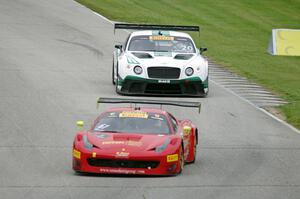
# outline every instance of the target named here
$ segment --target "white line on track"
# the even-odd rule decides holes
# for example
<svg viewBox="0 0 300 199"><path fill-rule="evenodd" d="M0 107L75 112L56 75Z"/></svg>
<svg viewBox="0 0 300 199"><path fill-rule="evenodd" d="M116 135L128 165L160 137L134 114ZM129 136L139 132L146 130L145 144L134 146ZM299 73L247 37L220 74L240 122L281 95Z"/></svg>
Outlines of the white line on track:
<svg viewBox="0 0 300 199"><path fill-rule="evenodd" d="M234 92L220 84L212 80L209 81L213 83L214 83L214 84L223 88L224 89L228 92L232 94L242 100L246 102L258 110L268 115L277 121L289 128L295 132L299 134L300 134L300 131L298 129L284 121L278 118L264 109L259 107L258 107L254 104L248 100L238 95Z"/></svg>

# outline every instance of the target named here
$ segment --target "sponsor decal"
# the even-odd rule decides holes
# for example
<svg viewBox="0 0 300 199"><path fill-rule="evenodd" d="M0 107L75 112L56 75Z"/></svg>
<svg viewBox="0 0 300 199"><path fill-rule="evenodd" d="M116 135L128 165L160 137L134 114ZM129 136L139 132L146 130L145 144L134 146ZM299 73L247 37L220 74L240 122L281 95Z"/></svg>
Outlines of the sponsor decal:
<svg viewBox="0 0 300 199"><path fill-rule="evenodd" d="M158 83L170 83L170 80L158 80Z"/></svg>
<svg viewBox="0 0 300 199"><path fill-rule="evenodd" d="M175 154L171 155L167 155L167 162L173 162L178 161L178 154Z"/></svg>
<svg viewBox="0 0 300 199"><path fill-rule="evenodd" d="M101 167L100 172L105 173L110 173L125 174L143 174L146 172L142 170L135 170L119 169L106 169L102 168Z"/></svg>
<svg viewBox="0 0 300 199"><path fill-rule="evenodd" d="M82 158L81 157L81 152L76 150L77 149L73 149L73 157L74 157L78 159Z"/></svg>
<svg viewBox="0 0 300 199"><path fill-rule="evenodd" d="M121 151L123 152L116 152L116 157L128 157L129 155L129 153L127 152Z"/></svg>
<svg viewBox="0 0 300 199"><path fill-rule="evenodd" d="M120 113L119 116L121 118L146 118L144 119L148 118L148 114L145 112L129 111L124 111Z"/></svg>
<svg viewBox="0 0 300 199"><path fill-rule="evenodd" d="M174 37L168 36L159 35L155 35L153 36L149 36L149 40L153 40L154 42L154 40L169 41L173 41L174 39Z"/></svg>
<svg viewBox="0 0 300 199"><path fill-rule="evenodd" d="M172 52L154 52L154 56L160 57L158 56L167 57L172 57Z"/></svg>
<svg viewBox="0 0 300 199"><path fill-rule="evenodd" d="M126 144L130 146L141 146L142 144L142 142L137 141L133 141L129 140L129 142L128 140Z"/></svg>
<svg viewBox="0 0 300 199"><path fill-rule="evenodd" d="M110 145L121 144L125 144L125 142L123 141L103 141L102 144L105 145Z"/></svg>
<svg viewBox="0 0 300 199"><path fill-rule="evenodd" d="M128 140L130 141L103 141L102 144L105 145L116 145L121 144L131 146L141 146L142 144L143 143L138 141L134 141Z"/></svg>

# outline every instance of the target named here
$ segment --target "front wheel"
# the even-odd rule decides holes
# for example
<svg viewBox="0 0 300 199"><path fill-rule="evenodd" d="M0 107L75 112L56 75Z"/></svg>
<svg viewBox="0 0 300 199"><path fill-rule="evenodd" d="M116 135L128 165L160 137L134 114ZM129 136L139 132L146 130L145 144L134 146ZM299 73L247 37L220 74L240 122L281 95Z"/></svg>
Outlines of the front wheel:
<svg viewBox="0 0 300 199"><path fill-rule="evenodd" d="M209 88L208 87L203 89L204 93L204 97L206 97L207 96L209 92Z"/></svg>
<svg viewBox="0 0 300 199"><path fill-rule="evenodd" d="M113 58L112 67L112 84L115 85L116 84L115 80L114 67L114 60Z"/></svg>
<svg viewBox="0 0 300 199"><path fill-rule="evenodd" d="M194 163L196 161L197 147L197 138L198 137L194 136L193 151L193 160L189 163Z"/></svg>
<svg viewBox="0 0 300 199"><path fill-rule="evenodd" d="M184 161L184 157L183 146L181 146L180 151L180 157L179 158L180 162L179 163L180 169L178 173L178 174L182 173L185 162Z"/></svg>

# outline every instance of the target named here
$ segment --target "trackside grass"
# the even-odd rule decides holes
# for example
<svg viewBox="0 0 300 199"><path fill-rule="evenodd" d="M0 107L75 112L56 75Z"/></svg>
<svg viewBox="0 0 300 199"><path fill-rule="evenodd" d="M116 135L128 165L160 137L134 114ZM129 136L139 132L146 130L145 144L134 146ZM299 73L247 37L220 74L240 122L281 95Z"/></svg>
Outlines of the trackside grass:
<svg viewBox="0 0 300 199"><path fill-rule="evenodd" d="M200 45L208 47L209 51L205 54L218 63L260 84L289 101L289 104L281 107L280 108L287 118L288 122L300 129L300 57L271 56L266 51L271 34L272 28L295 28L300 29L300 0L221 0L215 1L193 0L82 0L76 0L79 2L107 17L112 20L120 21L167 24L190 25L199 25L201 30ZM195 40L199 40L197 34L192 34Z"/></svg>

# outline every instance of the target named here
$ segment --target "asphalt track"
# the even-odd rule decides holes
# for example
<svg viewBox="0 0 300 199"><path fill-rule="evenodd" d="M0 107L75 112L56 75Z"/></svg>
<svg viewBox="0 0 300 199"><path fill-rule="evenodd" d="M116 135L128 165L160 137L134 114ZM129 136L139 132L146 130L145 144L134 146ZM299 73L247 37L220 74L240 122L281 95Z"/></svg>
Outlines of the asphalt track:
<svg viewBox="0 0 300 199"><path fill-rule="evenodd" d="M0 0L0 160L0 199L25 198L35 199L52 198L129 199L142 198L220 198L225 199L242 198L246 199L259 198L270 198L274 199L291 198L298 199L300 195L300 135L296 132L219 86L211 82L211 91L208 97L199 99L203 104L202 114L198 115L196 110L164 107L181 118L188 117L200 127L200 146L198 150L198 161L194 164L186 166L183 174L175 177L135 177L113 176L76 176L71 168L71 145L76 130L75 121L82 118L88 125L100 111L96 109L95 102L98 96L116 97L111 80L111 63L114 38L112 25L86 8L71 0ZM115 40L122 40L126 35L124 31L118 35Z"/></svg>

